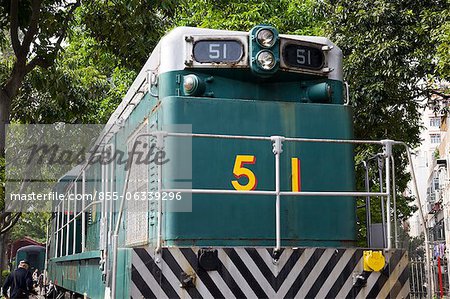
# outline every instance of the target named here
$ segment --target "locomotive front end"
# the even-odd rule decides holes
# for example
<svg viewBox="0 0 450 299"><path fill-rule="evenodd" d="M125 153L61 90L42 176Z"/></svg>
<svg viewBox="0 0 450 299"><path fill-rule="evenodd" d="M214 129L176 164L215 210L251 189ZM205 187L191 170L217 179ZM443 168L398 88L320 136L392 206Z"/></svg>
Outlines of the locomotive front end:
<svg viewBox="0 0 450 299"><path fill-rule="evenodd" d="M356 197L361 196L379 196L390 198L391 190L368 193L355 191L354 145L363 142L353 140L352 111L343 79L341 50L327 38L279 34L275 27L262 25L245 32L183 27L174 29L162 38L98 140L110 154L116 151L128 154L130 164L86 165L73 181L80 191L114 195L75 215L64 217L64 205L56 207L53 235L56 241L50 260L52 280L61 281L70 274L71 280L61 288L92 297L135 298L348 298L405 297L409 294L407 253L403 250L394 248L389 244L377 249L356 248ZM371 141L374 146L390 149L395 141ZM150 163L139 163L148 156L155 157ZM105 287L100 294L93 284ZM78 223L84 226L70 228Z"/></svg>

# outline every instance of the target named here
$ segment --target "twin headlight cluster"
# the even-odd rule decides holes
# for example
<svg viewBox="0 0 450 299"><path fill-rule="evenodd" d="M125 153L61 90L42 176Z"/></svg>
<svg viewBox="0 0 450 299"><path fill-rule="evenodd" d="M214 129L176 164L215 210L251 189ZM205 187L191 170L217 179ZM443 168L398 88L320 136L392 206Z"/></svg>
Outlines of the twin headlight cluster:
<svg viewBox="0 0 450 299"><path fill-rule="evenodd" d="M280 67L287 71L326 76L330 70L326 64L325 53L331 49L328 45L323 45L304 40L284 38L280 39L278 32L274 27L266 25L259 25L250 30L249 37L242 35L233 36L227 35L206 37L201 35L195 36L187 36L185 40L187 45L185 65L194 68L213 68L217 69L224 68L230 69L249 68L255 76L261 78L269 78L277 72ZM299 95L302 101L319 102L329 102L332 94L331 86L326 82L302 85L303 93ZM195 74L183 75L183 90L185 95L196 96L205 95L208 81Z"/></svg>
<svg viewBox="0 0 450 299"><path fill-rule="evenodd" d="M280 61L279 38L278 32L273 26L255 26L250 32L249 43L250 69L259 77L269 77L276 73L279 68ZM223 40L208 39L202 40L196 42L193 48L193 54L194 60L198 63L205 63L209 64L214 63L218 64L229 63L237 63L243 56L244 50L238 45L243 45L233 40ZM190 74L183 77L183 85L184 93L188 95L201 95L205 90L205 82L196 75ZM235 59L230 59L230 57L235 57Z"/></svg>
<svg viewBox="0 0 450 299"><path fill-rule="evenodd" d="M278 31L274 27L268 26L256 26L250 32L250 41L249 45L250 59L250 67L252 71L260 76L269 76L275 73L279 67L279 44Z"/></svg>

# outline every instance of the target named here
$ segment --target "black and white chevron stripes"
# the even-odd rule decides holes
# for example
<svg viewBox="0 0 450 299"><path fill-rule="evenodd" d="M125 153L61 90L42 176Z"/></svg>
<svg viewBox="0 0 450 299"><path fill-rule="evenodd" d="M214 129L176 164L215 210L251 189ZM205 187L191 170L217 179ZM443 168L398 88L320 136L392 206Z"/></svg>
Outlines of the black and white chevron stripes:
<svg viewBox="0 0 450 299"><path fill-rule="evenodd" d="M215 248L218 253L218 263L217 270L207 271L198 265L198 252L201 248L192 247L188 248L165 248L160 255L155 255L150 248L133 248L131 280L132 279L131 297L136 298L409 298L409 281L408 258L404 250L394 250L387 252L388 266L381 272L363 273L363 249L304 248L284 249L276 263L273 262L271 249L257 247L253 248ZM182 272L194 279L191 287L181 287ZM366 278L365 284L359 283L358 276Z"/></svg>

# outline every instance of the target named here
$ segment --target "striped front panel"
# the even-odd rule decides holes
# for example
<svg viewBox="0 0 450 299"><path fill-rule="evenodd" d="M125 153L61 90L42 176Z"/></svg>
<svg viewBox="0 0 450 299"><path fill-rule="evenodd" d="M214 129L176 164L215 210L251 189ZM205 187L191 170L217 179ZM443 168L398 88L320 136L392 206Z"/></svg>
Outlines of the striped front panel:
<svg viewBox="0 0 450 299"><path fill-rule="evenodd" d="M218 253L218 265L216 270L206 271L198 264L198 252L201 248L165 248L160 255L155 255L151 248L134 248L132 260L132 284L131 297L135 298L409 298L409 277L407 252L400 250L394 250L384 253L389 263L382 272L363 272L363 249L301 248L283 250L277 262L272 260L272 249L262 248L215 248ZM181 287L181 281L187 276L193 278L190 286Z"/></svg>

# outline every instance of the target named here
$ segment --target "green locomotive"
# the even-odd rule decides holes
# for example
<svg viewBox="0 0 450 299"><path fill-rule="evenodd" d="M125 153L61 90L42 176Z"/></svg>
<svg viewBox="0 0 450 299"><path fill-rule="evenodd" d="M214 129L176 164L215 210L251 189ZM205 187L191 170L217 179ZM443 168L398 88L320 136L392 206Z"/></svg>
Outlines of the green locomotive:
<svg viewBox="0 0 450 299"><path fill-rule="evenodd" d="M113 114L97 144L105 151L127 153L130 163L84 164L60 180L58 188L69 193L96 194L93 200L77 207L69 199L54 206L49 257L49 277L60 291L95 298L275 298L406 297L409 293L407 256L404 250L367 251L356 247L355 177L352 138L352 109L347 103L342 71L342 51L325 37L282 35L272 26L257 26L249 32L243 32L181 27L173 30L161 39L120 105ZM139 163L137 152L148 154L153 149L151 163Z"/></svg>

